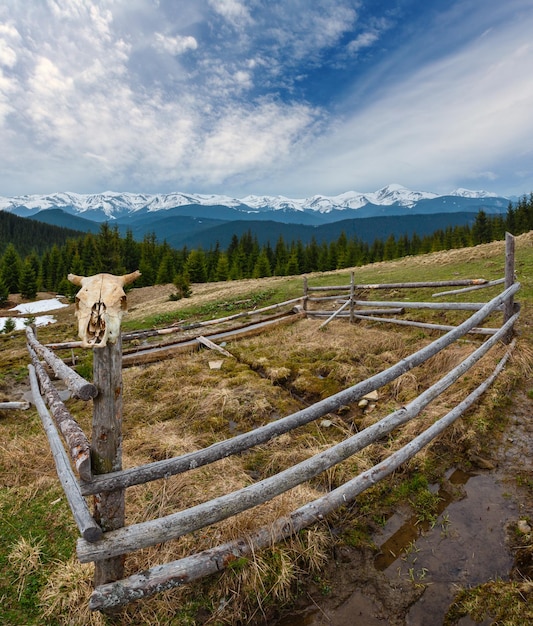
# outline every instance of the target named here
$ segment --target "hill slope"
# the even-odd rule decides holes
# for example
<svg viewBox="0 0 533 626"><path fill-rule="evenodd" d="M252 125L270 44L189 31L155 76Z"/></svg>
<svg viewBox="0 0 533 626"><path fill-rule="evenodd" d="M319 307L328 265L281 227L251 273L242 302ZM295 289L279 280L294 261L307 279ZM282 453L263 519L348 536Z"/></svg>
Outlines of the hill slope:
<svg viewBox="0 0 533 626"><path fill-rule="evenodd" d="M0 210L0 254L2 254L9 243L13 243L21 256L25 256L34 250L39 254L50 248L55 244L59 246L63 245L67 239L82 237L84 233L74 229L63 227L53 224L47 224L40 221L31 220L19 217Z"/></svg>

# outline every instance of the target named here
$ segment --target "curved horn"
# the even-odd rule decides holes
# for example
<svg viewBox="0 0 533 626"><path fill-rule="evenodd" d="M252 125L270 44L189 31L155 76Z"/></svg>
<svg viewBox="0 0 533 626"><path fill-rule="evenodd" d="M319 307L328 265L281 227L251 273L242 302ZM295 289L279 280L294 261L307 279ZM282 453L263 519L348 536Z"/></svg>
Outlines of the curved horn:
<svg viewBox="0 0 533 626"><path fill-rule="evenodd" d="M70 273L69 273L67 277L69 281L75 285L80 286L82 285L82 280L83 282L84 277Z"/></svg>
<svg viewBox="0 0 533 626"><path fill-rule="evenodd" d="M137 270L129 274L124 275L121 277L123 286L131 283L141 276L141 272Z"/></svg>

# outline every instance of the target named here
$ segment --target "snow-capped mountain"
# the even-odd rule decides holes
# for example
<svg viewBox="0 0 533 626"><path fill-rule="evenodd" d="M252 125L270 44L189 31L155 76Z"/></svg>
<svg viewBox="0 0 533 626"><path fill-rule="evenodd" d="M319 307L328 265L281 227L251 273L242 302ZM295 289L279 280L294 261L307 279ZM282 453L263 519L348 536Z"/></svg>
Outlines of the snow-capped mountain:
<svg viewBox="0 0 533 626"><path fill-rule="evenodd" d="M249 195L240 199L222 195L186 193L150 194L109 191L97 194L80 194L67 192L44 195L30 195L11 197L0 197L0 209L23 216L49 209L60 209L68 213L96 221L111 220L142 212L164 211L181 207L198 207L196 213L200 218L203 213L201 207L224 207L236 211L235 219L240 219L238 214L247 220L254 214L268 212L314 212L324 215L335 213L334 221L345 218L339 215L338 211L359 211L365 207L376 210L376 214L387 214L380 207L408 208L408 213L416 213L416 207L421 202L449 198L472 200L507 200L489 192L458 189L449 194L441 195L429 192L412 191L398 184L391 184L377 191L365 193L349 191L336 196L317 195L307 198L294 199L281 196L263 196ZM459 211L459 203L451 202L452 210ZM370 215L365 211L365 218ZM274 214L271 219L277 220Z"/></svg>

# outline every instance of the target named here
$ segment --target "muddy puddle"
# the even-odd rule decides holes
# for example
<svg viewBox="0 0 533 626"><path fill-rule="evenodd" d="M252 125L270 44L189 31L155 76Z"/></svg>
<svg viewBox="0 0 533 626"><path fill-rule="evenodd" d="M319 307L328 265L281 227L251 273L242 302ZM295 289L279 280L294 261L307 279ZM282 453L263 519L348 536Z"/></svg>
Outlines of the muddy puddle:
<svg viewBox="0 0 533 626"><path fill-rule="evenodd" d="M494 471L471 474L455 469L449 471L438 493L440 500L439 516L434 524L420 523L402 511L396 512L373 539L380 550L365 559L347 548L345 554L336 559L334 575L339 588L334 591L332 597L322 600L315 595L309 595L307 607L276 622L276 626L373 626L377 625L436 626L441 625L459 586L474 586L495 578L508 580L513 564L513 556L506 542L506 529L508 522L517 520L520 514L519 507L502 475ZM461 626L475 623L461 620Z"/></svg>
<svg viewBox="0 0 533 626"><path fill-rule="evenodd" d="M466 479L462 486L466 493L464 498L456 501L451 500L440 514L433 528L421 532L415 541L406 545L401 556L384 570L391 579L398 576L426 585L423 595L408 611L405 621L406 625L441 624L459 586L474 586L491 579L508 579L513 565L513 557L506 541L506 528L509 521L517 519L518 509L505 484L499 481L494 473L489 473L470 476L460 473L459 480ZM407 528L412 527L409 521Z"/></svg>

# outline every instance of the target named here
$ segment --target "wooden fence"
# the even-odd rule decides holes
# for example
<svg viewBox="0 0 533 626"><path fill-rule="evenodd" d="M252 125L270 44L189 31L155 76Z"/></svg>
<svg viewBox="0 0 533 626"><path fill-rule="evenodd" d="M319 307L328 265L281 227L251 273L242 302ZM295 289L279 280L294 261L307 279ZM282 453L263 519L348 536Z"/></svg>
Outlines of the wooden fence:
<svg viewBox="0 0 533 626"><path fill-rule="evenodd" d="M323 315L329 321L344 314L352 320L367 319L389 323L404 323L410 321L383 316L412 308L465 310L472 314L457 326L428 325L433 329L446 331L439 338L385 370L304 409L253 430L216 443L204 449L125 470L121 470L122 368L122 342L94 351L94 384L84 381L48 348L38 342L32 329L26 329L31 360L30 380L36 405L51 446L58 473L80 533L77 545L77 554L80 562L95 562L95 588L90 601L90 609L107 611L221 570L230 562L290 536L355 498L366 489L393 472L441 433L475 403L504 367L513 347L512 332L520 311L513 298L521 286L514 279L514 239L507 235L505 277L498 281L473 280L385 285L356 285L353 278L348 286L312 287L305 281L302 303L307 315ZM124 527L124 495L127 488L187 471L241 452L320 418L333 411L357 401L423 363L471 331L482 333L488 336L468 357L410 403L384 417L374 424L328 449L275 475L233 492L164 517ZM354 477L346 483L250 535L169 563L162 564L124 578L124 558L127 553L175 539L259 505L331 468L414 418L430 403L461 377L494 346L502 341L510 347L491 375L452 410L403 447L370 469ZM364 301L356 298L358 290L461 286L463 291L503 283L505 289L486 303L437 303ZM56 393L41 359L67 384L75 397L94 402L91 444ZM337 311L310 310L310 304L324 301L341 299ZM503 320L499 328L481 329L484 320L495 312L501 312ZM96 510L91 514L85 499L91 495L96 496ZM337 292L333 295L313 297L310 293ZM44 395L52 415L48 411L40 390Z"/></svg>

